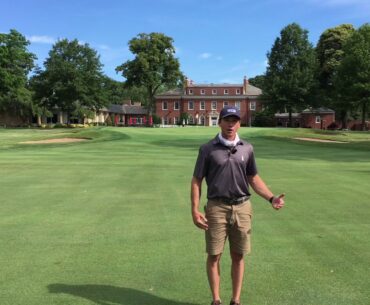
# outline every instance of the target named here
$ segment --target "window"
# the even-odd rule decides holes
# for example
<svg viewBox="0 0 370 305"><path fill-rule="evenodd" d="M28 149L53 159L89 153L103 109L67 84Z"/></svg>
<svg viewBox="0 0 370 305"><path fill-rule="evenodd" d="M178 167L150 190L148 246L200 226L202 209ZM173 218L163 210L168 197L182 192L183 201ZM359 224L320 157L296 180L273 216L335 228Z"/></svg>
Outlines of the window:
<svg viewBox="0 0 370 305"><path fill-rule="evenodd" d="M239 109L240 111L240 101L235 101L235 108Z"/></svg>
<svg viewBox="0 0 370 305"><path fill-rule="evenodd" d="M217 101L212 101L211 106L211 110L217 110Z"/></svg>
<svg viewBox="0 0 370 305"><path fill-rule="evenodd" d="M162 104L162 110L168 110L168 105L167 101L163 101Z"/></svg>
<svg viewBox="0 0 370 305"><path fill-rule="evenodd" d="M228 101L224 101L223 103L223 107L228 106Z"/></svg>
<svg viewBox="0 0 370 305"><path fill-rule="evenodd" d="M193 90L191 89L188 90L189 95L193 95Z"/></svg>
<svg viewBox="0 0 370 305"><path fill-rule="evenodd" d="M178 117L174 117L173 120L173 124L175 125L179 123L179 118Z"/></svg>
<svg viewBox="0 0 370 305"><path fill-rule="evenodd" d="M224 94L227 95L229 94L229 90L228 89L224 89Z"/></svg>
<svg viewBox="0 0 370 305"><path fill-rule="evenodd" d="M176 101L174 103L174 110L179 110L179 103L180 102Z"/></svg>
<svg viewBox="0 0 370 305"><path fill-rule="evenodd" d="M162 124L164 125L168 125L168 121L167 117L162 117Z"/></svg>
<svg viewBox="0 0 370 305"><path fill-rule="evenodd" d="M194 102L192 101L188 101L188 110L194 110Z"/></svg>
<svg viewBox="0 0 370 305"><path fill-rule="evenodd" d="M256 109L256 102L252 101L251 103L250 101L250 110L255 111Z"/></svg>
<svg viewBox="0 0 370 305"><path fill-rule="evenodd" d="M201 89L200 91L201 95L205 95L205 89Z"/></svg>
<svg viewBox="0 0 370 305"><path fill-rule="evenodd" d="M212 89L212 94L215 95L217 94L217 89Z"/></svg>
<svg viewBox="0 0 370 305"><path fill-rule="evenodd" d="M241 90L240 89L236 89L236 95L240 95L241 94Z"/></svg>
<svg viewBox="0 0 370 305"><path fill-rule="evenodd" d="M316 116L315 119L315 123L321 123L321 117L320 116Z"/></svg>
<svg viewBox="0 0 370 305"><path fill-rule="evenodd" d="M200 101L200 110L205 110L205 101Z"/></svg>

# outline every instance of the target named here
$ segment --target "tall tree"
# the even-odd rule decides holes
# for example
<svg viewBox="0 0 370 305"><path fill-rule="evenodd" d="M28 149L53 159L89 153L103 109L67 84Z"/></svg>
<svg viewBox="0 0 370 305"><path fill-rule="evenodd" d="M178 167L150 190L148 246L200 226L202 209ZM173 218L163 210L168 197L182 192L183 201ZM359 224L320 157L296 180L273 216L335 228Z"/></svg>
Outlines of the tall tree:
<svg viewBox="0 0 370 305"><path fill-rule="evenodd" d="M248 79L249 83L254 86L261 89L262 90L264 90L265 75L258 75L256 76Z"/></svg>
<svg viewBox="0 0 370 305"><path fill-rule="evenodd" d="M316 49L316 53L318 61L318 68L317 75L319 83L317 97L321 102L335 109L335 110L342 122L343 128L346 128L347 117L352 105L350 100L346 100L344 96L341 96L339 92L334 85L334 80L336 76L339 66L344 55L344 44L353 33L355 30L351 24L343 24L336 27L325 30L320 37Z"/></svg>
<svg viewBox="0 0 370 305"><path fill-rule="evenodd" d="M104 77L104 90L107 100L112 104L121 104L125 100L130 100L136 102L143 102L147 100L146 93L146 89L142 87L141 88L137 87L130 87L126 86L124 82L120 82L112 79L108 77Z"/></svg>
<svg viewBox="0 0 370 305"><path fill-rule="evenodd" d="M102 71L102 65L96 51L87 44L80 44L78 40L68 41L66 38L55 43L49 53L49 56L44 63L45 69L37 71L31 82L35 93L35 99L43 105L45 102L53 107L56 106L60 109L68 113L69 116L79 116L85 114L87 117L93 111L99 109L107 103L103 90L104 82L104 77Z"/></svg>
<svg viewBox="0 0 370 305"><path fill-rule="evenodd" d="M352 34L345 44L344 49L344 56L338 70L337 82L336 85L342 93L342 95L348 99L352 99L361 112L362 116L362 128L364 131L366 126L365 122L369 111L370 99L370 24L368 23L362 26Z"/></svg>
<svg viewBox="0 0 370 305"><path fill-rule="evenodd" d="M0 111L6 111L14 114L21 115L27 114L30 109L31 103L31 94L27 87L27 75L32 70L36 56L27 50L29 43L24 36L12 28L8 34L0 33Z"/></svg>
<svg viewBox="0 0 370 305"><path fill-rule="evenodd" d="M175 56L175 49L173 45L173 39L161 33L152 33L148 34L142 33L129 41L129 46L130 50L135 56L134 60L129 60L116 68L116 72L121 72L122 76L126 78L126 85L130 87L144 87L147 91L147 106L150 113L154 112L155 102L154 96L162 87L176 87L182 80L183 76L180 70L180 65L178 60Z"/></svg>
<svg viewBox="0 0 370 305"><path fill-rule="evenodd" d="M280 33L280 37L277 37L271 50L267 55L268 59L268 65L264 85L264 94L271 102L274 109L280 111L288 111L290 127L292 123L292 112L300 110L310 104L310 100L312 89L315 85L314 74L316 63L314 50L311 44L308 40L308 31L303 29L296 22L284 27Z"/></svg>

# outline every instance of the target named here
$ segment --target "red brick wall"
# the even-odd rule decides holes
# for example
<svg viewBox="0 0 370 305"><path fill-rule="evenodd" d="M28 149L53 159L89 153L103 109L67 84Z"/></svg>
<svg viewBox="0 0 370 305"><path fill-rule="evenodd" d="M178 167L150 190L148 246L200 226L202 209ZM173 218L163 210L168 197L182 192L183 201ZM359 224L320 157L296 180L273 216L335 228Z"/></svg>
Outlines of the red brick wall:
<svg viewBox="0 0 370 305"><path fill-rule="evenodd" d="M329 125L335 122L335 114L311 114L313 113L306 114L302 113L302 127L306 128L323 129L327 129ZM316 123L316 116L320 116L321 120L320 123Z"/></svg>

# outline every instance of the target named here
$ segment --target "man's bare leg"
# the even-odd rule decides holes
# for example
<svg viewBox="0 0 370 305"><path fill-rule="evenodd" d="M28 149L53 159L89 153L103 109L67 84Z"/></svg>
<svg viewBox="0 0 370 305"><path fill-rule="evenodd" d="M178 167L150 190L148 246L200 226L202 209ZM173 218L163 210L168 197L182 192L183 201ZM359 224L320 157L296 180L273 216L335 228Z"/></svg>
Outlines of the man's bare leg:
<svg viewBox="0 0 370 305"><path fill-rule="evenodd" d="M208 279L210 287L212 294L213 301L221 300L220 299L220 262L221 254L217 255L208 255L207 262L207 271Z"/></svg>
<svg viewBox="0 0 370 305"><path fill-rule="evenodd" d="M232 263L231 268L232 286L233 290L232 297L232 301L239 303L240 301L241 292L243 280L244 271L245 267L244 258L243 254L239 254L231 251L231 254L230 252Z"/></svg>

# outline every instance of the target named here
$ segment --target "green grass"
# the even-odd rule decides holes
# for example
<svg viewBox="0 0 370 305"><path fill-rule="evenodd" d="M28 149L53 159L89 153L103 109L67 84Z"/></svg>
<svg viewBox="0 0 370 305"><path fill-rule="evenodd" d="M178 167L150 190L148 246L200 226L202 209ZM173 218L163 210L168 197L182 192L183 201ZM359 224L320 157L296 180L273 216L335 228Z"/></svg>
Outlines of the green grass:
<svg viewBox="0 0 370 305"><path fill-rule="evenodd" d="M217 128L180 128L156 129L134 128L91 128L93 129L14 130L0 129L0 305L96 304L106 305L201 305L210 303L210 295L204 268L204 235L191 223L189 198L190 182L199 145L217 134ZM261 198L253 196L254 208L252 254L248 257L242 300L244 305L368 305L370 301L370 240L368 236L370 229L370 133L321 132L301 129L271 129L241 128L240 135L254 145L260 174L276 193L286 192L286 208L276 212ZM92 138L87 142L68 144L26 145L18 142L65 136ZM229 257L225 254L222 261L222 296L226 304L230 298ZM349 142L344 144L303 142L294 137L315 137Z"/></svg>

